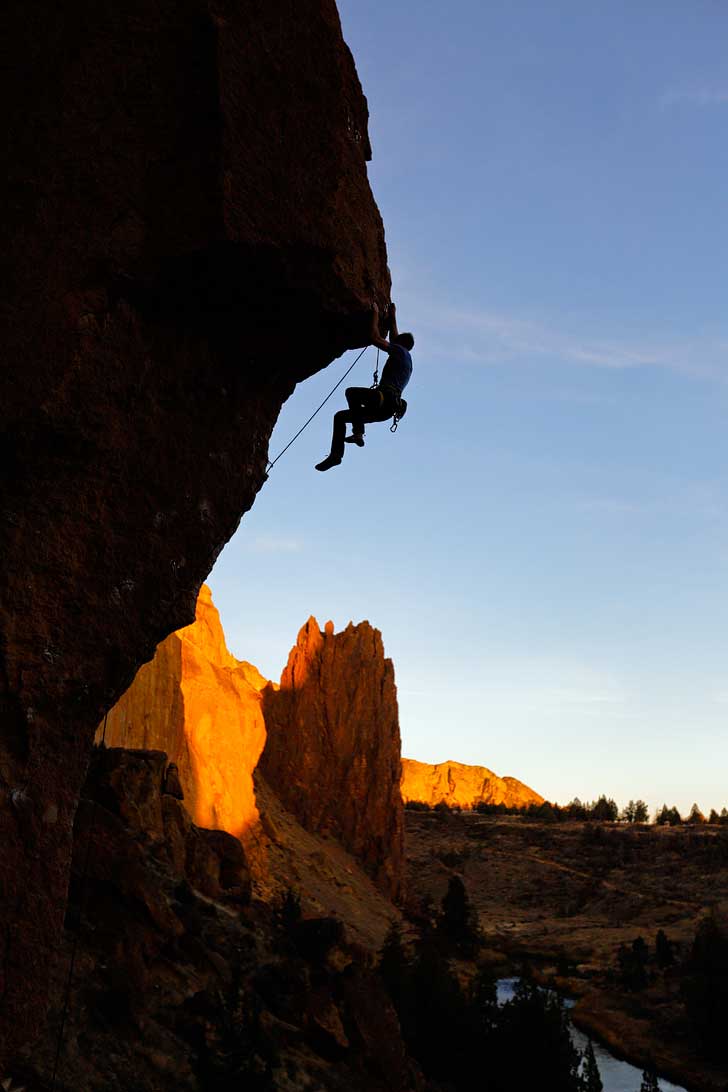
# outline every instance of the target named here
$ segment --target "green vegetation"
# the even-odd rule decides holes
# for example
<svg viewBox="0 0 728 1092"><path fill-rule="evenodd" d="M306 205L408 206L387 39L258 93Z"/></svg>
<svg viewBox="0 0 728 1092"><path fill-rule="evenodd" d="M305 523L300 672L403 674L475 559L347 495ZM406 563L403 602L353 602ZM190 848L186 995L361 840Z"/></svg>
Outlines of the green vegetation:
<svg viewBox="0 0 728 1092"><path fill-rule="evenodd" d="M630 945L621 944L617 953L618 981L623 988L631 992L637 992L642 990L648 985L648 978L647 967L649 959L649 948L643 937L639 936Z"/></svg>
<svg viewBox="0 0 728 1092"><path fill-rule="evenodd" d="M648 805L642 800L631 800L620 810L613 799L603 794L596 801L584 803L577 797L565 806L546 801L540 804L533 804L510 807L504 804L478 803L472 809L476 814L492 816L520 816L538 822L588 821L633 824L646 824L650 822ZM692 807L689 815L685 820L676 807L664 804L655 814L654 823L658 825L728 825L728 808L722 808L720 814L712 808L707 819L696 803ZM433 806L421 801L409 800L405 804L406 811L433 812L443 815L471 810L442 801Z"/></svg>
<svg viewBox="0 0 728 1092"><path fill-rule="evenodd" d="M481 938L476 914L470 904L463 882L459 876L452 876L449 881L448 889L442 901L442 911L438 923L438 932L445 940L454 954L467 959L474 959L481 945Z"/></svg>
<svg viewBox="0 0 728 1092"><path fill-rule="evenodd" d="M728 1055L728 1041L725 1035L725 1020L728 1009L728 934L724 922L720 921L715 913L710 913L698 926L690 954L683 969L681 991L697 1044L707 1056L716 1060L724 1060Z"/></svg>
<svg viewBox="0 0 728 1092"><path fill-rule="evenodd" d="M592 1046L582 1057L571 1041L566 1011L560 997L522 980L510 1001L498 1006L495 980L488 971L480 967L466 986L455 970L452 960L476 956L480 942L476 921L461 879L453 876L433 928L425 928L417 941L407 948L398 925L391 926L381 952L379 970L397 1013L407 1048L420 1065L428 1082L437 1082L453 1092L467 1092L476 1087L485 1092L510 1092L514 1089L557 1088L562 1092L601 1092L602 1086Z"/></svg>

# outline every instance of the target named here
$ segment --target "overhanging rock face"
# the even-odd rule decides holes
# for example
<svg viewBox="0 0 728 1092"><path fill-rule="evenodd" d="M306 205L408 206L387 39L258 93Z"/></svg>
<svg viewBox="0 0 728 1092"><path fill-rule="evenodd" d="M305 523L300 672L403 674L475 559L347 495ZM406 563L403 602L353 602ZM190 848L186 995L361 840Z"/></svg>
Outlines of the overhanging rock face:
<svg viewBox="0 0 728 1092"><path fill-rule="evenodd" d="M264 481L268 438L282 403L300 380L366 339L369 303L387 304L389 283L382 225L367 182L367 108L332 0L143 0L54 3L9 1L0 15L4 57L2 92L10 122L0 247L3 259L0 473L2 481L0 639L0 1064L42 1021L47 971L62 923L67 887L71 827L95 726L165 635L193 620L197 589Z"/></svg>

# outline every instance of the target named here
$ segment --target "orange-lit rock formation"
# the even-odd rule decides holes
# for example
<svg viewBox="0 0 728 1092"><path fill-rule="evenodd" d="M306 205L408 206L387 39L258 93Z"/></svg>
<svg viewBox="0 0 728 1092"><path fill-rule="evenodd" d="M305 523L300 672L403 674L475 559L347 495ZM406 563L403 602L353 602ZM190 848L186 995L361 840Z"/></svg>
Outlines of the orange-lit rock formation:
<svg viewBox="0 0 728 1092"><path fill-rule="evenodd" d="M396 898L401 894L403 879L403 816L400 789L400 739L393 663L384 657L381 634L366 622L350 626L336 635L330 622L323 633L313 617L301 629L282 676L279 691L268 688L264 693L264 712L268 737L259 765L263 775L284 803L308 830L330 833L361 861L380 887Z"/></svg>
<svg viewBox="0 0 728 1092"><path fill-rule="evenodd" d="M252 776L265 742L265 728L261 706L261 691L268 683L253 665L235 659L227 648L220 620L208 587L203 584L197 604L196 622L167 637L158 647L154 659L141 668L132 685L108 714L105 737L107 746L164 751L178 767L187 810L197 826L225 830L245 841L258 819Z"/></svg>
<svg viewBox="0 0 728 1092"><path fill-rule="evenodd" d="M164 751L178 767L185 805L197 825L225 830L242 839L259 878L267 880L253 776L269 732L270 742L259 768L269 787L309 832L333 835L362 865L387 895L399 896L402 884L402 803L399 791L400 740L393 666L384 656L380 633L364 622L335 636L330 623L324 635L313 618L303 627L282 676L283 695L250 664L236 659L227 649L219 617L208 587L202 586L195 623L166 638L106 718L105 738L107 746Z"/></svg>
<svg viewBox="0 0 728 1092"><path fill-rule="evenodd" d="M504 804L511 807L542 803L544 798L517 779L510 777L501 778L485 767L469 765L451 761L435 764L429 764L410 759L403 759L401 790L404 801L423 802L433 806L441 802L470 809L481 802L491 804Z"/></svg>

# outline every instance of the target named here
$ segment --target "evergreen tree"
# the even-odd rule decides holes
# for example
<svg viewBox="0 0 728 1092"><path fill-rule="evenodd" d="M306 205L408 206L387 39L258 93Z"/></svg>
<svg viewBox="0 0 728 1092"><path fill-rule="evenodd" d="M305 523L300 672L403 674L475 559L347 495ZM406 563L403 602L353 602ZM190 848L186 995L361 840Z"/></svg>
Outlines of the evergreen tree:
<svg viewBox="0 0 728 1092"><path fill-rule="evenodd" d="M459 876L452 876L449 882L448 889L442 901L442 913L439 924L439 932L453 944L457 952L467 958L471 958L476 954L480 944L480 937L477 917L471 906L463 881Z"/></svg>
<svg viewBox="0 0 728 1092"><path fill-rule="evenodd" d="M583 1092L603 1092L603 1086L591 1039L589 1039L583 1058L583 1066L581 1074L581 1084Z"/></svg>
<svg viewBox="0 0 728 1092"><path fill-rule="evenodd" d="M657 813L655 819L655 823L658 825L668 825L670 821L670 810L665 803Z"/></svg>
<svg viewBox="0 0 728 1092"><path fill-rule="evenodd" d="M633 941L631 948L622 943L618 949L617 960L620 983L625 989L635 992L642 990L647 986L648 979L646 967L650 950L641 935Z"/></svg>
<svg viewBox="0 0 728 1092"><path fill-rule="evenodd" d="M555 822L558 818L558 813L554 805L552 805L549 801L545 801L540 805L538 805L535 816L540 822Z"/></svg>
<svg viewBox="0 0 728 1092"><path fill-rule="evenodd" d="M571 1039L567 1014L562 1001L554 994L549 994L522 980L512 1000L502 1006L498 1032L491 1057L496 1058L496 1068L499 1078L494 1087L494 1092L510 1092L514 1089L557 1089L561 1092L577 1092L581 1087L579 1069L581 1058Z"/></svg>
<svg viewBox="0 0 728 1092"><path fill-rule="evenodd" d="M649 812L647 804L641 799L635 802L635 813L634 822L640 824L649 822Z"/></svg>
<svg viewBox="0 0 728 1092"><path fill-rule="evenodd" d="M478 1039L480 1044L492 1035L498 1023L499 1009L497 995L497 984L495 978L484 969L480 969L471 984L469 998L477 1028Z"/></svg>
<svg viewBox="0 0 728 1092"><path fill-rule="evenodd" d="M594 820L607 821L613 822L617 820L619 812L616 804L614 800L602 795L593 806L591 810L591 816Z"/></svg>
<svg viewBox="0 0 728 1092"><path fill-rule="evenodd" d="M708 823L712 825L718 825L720 822L720 817L716 810L712 808L709 815Z"/></svg>
<svg viewBox="0 0 728 1092"><path fill-rule="evenodd" d="M728 824L728 810L726 807L722 807L720 814L720 820L721 824Z"/></svg>
<svg viewBox="0 0 728 1092"><path fill-rule="evenodd" d="M405 1041L427 1075L439 1082L446 1081L463 1092L469 1085L473 1054L477 1042L470 1013L458 980L434 941L430 939L421 944L411 975L406 1007L399 1015Z"/></svg>
<svg viewBox="0 0 728 1092"><path fill-rule="evenodd" d="M677 808L673 806L669 811L669 821L668 819L670 825L681 825L683 821L680 813Z"/></svg>
<svg viewBox="0 0 728 1092"><path fill-rule="evenodd" d="M636 806L635 801L631 800L628 803L623 809L620 816L621 820L631 824L635 822L635 818Z"/></svg>
<svg viewBox="0 0 728 1092"><path fill-rule="evenodd" d="M691 809L688 822L696 825L706 823L705 817L698 807L697 803L694 803Z"/></svg>
<svg viewBox="0 0 728 1092"><path fill-rule="evenodd" d="M675 960L673 949L673 943L669 940L664 931L660 929L656 936L655 954L658 967L663 970L668 967L674 965Z"/></svg>
<svg viewBox="0 0 728 1092"><path fill-rule="evenodd" d="M639 1092L660 1092L660 1088L656 1072L652 1066L650 1065L643 1071L641 1084Z"/></svg>
<svg viewBox="0 0 728 1092"><path fill-rule="evenodd" d="M728 933L713 911L698 926L681 988L687 1011L700 1046L711 1058L722 1059L728 1055L728 1043L725 1036L725 1015L728 1010Z"/></svg>

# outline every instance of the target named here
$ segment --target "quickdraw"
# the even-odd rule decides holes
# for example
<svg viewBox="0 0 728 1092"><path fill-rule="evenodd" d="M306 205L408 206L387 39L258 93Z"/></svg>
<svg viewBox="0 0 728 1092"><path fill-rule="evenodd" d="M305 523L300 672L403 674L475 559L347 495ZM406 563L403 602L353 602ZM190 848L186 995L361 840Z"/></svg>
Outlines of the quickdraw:
<svg viewBox="0 0 728 1092"><path fill-rule="evenodd" d="M379 355L380 351L378 346L377 348L377 353L376 364L375 369L373 375L373 382L370 389L374 389L378 387L379 377Z"/></svg>

